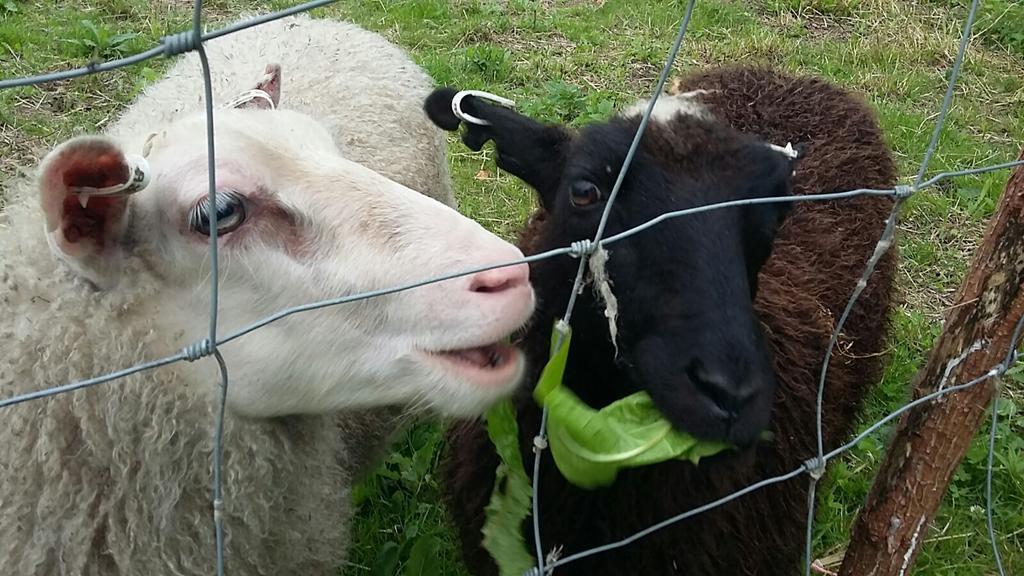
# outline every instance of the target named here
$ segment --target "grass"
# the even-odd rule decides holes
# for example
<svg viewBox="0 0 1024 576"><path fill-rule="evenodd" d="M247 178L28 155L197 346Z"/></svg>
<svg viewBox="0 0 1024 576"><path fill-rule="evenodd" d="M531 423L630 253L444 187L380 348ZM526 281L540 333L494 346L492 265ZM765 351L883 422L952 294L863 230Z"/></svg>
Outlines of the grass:
<svg viewBox="0 0 1024 576"><path fill-rule="evenodd" d="M523 111L544 119L579 124L650 92L684 3L666 0L401 0L342 0L317 15L349 18L405 46L440 84L483 89L515 98ZM677 64L678 71L727 62L754 61L822 75L866 93L878 111L904 177L912 177L923 154L966 13L967 0L763 0L701 0ZM900 226L900 294L886 375L867 405L864 425L907 402L907 386L939 330L942 311L949 306L986 222L997 204L1007 172L953 180L912 198ZM436 424L423 424L409 431L377 473L355 491L359 510L349 574L461 575L455 545L438 500L438 481L433 475L441 443ZM41 72L136 52L187 26L190 6L183 0L0 0L0 69L4 77ZM948 123L930 171L973 167L1016 158L1024 138L1024 7L1020 2L984 1ZM157 78L166 63L153 61L138 67L68 82L0 92L0 176L13 176L56 143L78 133L100 129L147 83ZM971 449L924 541L916 574L980 576L995 573L984 522L985 438L983 434ZM1010 377L1001 410L995 478L995 520L1008 573L1024 573L1024 376ZM502 236L511 237L533 205L524 186L494 168L489 152L472 153L452 140L451 162L462 210ZM851 523L869 488L887 439L884 430L832 465L823 489L815 536L816 555L827 560L840 553ZM281 8L292 2L217 0L207 2L208 21L224 23L242 10Z"/></svg>

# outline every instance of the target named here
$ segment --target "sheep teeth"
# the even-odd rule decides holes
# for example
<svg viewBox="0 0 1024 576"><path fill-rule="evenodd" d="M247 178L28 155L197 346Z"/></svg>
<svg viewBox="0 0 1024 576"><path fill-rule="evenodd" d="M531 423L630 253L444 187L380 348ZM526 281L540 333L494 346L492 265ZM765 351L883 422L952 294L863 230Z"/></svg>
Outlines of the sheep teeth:
<svg viewBox="0 0 1024 576"><path fill-rule="evenodd" d="M89 196L84 194L79 194L78 197L79 203L84 210L87 206L89 200Z"/></svg>

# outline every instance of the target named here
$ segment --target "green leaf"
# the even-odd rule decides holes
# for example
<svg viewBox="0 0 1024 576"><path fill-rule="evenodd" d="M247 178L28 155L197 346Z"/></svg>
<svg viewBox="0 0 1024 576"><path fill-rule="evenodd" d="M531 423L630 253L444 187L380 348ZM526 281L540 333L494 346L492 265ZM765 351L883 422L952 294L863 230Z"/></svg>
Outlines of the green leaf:
<svg viewBox="0 0 1024 576"><path fill-rule="evenodd" d="M571 341L571 328L558 323L552 333L550 358L532 395L539 404L548 408L548 443L557 467L566 479L577 486L588 489L612 484L620 468L649 465L673 459L688 460L696 464L701 458L729 448L727 443L701 441L674 429L654 405L648 394L643 392L630 395L599 410L589 407L562 384ZM525 472L519 447L519 432L511 399L495 405L487 414L488 434L501 460L496 473L495 486L486 509L483 545L495 560L502 576L519 576L534 565L534 559L527 549L521 528L523 521L531 511L531 485Z"/></svg>
<svg viewBox="0 0 1024 576"><path fill-rule="evenodd" d="M109 40L109 44L115 47L133 39L139 35L133 32L129 32L127 33L119 33L112 36Z"/></svg>
<svg viewBox="0 0 1024 576"><path fill-rule="evenodd" d="M521 528L524 520L531 512L531 485L524 468L518 441L518 426L511 400L507 399L493 406L486 416L489 436L501 460L496 472L495 484L490 501L485 509L486 519L482 530L484 547L494 559L502 576L519 576L535 565L533 556L528 552Z"/></svg>
<svg viewBox="0 0 1024 576"><path fill-rule="evenodd" d="M549 446L556 464L563 476L578 487L589 489L611 485L620 469L648 465L675 459L688 460L696 464L702 458L730 448L728 443L703 441L674 429L658 410L646 392L639 392L621 399L599 410L587 406L570 390L561 385L571 340L571 328L566 328L559 348L560 333L557 326L552 335L552 358L543 371L534 393L535 400L549 410L547 430Z"/></svg>
<svg viewBox="0 0 1024 576"><path fill-rule="evenodd" d="M410 551L408 561L404 572L405 576L435 576L439 575L438 556L440 545L438 539L433 535L426 535L417 539Z"/></svg>
<svg viewBox="0 0 1024 576"><path fill-rule="evenodd" d="M379 549L375 560L370 572L374 576L394 576L399 562L399 546L393 542L386 542Z"/></svg>
<svg viewBox="0 0 1024 576"><path fill-rule="evenodd" d="M83 20L79 23L82 27L92 34L93 38L99 39L100 35L99 31L94 23L90 20Z"/></svg>

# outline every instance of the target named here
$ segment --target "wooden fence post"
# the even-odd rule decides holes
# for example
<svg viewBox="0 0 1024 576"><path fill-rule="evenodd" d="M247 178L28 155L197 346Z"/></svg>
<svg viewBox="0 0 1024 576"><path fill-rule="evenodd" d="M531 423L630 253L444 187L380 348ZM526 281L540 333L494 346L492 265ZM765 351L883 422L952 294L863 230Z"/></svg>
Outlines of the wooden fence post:
<svg viewBox="0 0 1024 576"><path fill-rule="evenodd" d="M984 421L998 380L993 378L969 388L940 397L907 412L900 420L865 504L852 529L850 544L839 572L840 576L903 576L909 574L930 524L945 494L954 473ZM959 290L955 305L946 316L943 330L914 383L913 400L950 385L963 384L981 376L1006 358L1015 326L1024 310L1024 166L1018 166L1010 177L996 213L992 216L981 244Z"/></svg>

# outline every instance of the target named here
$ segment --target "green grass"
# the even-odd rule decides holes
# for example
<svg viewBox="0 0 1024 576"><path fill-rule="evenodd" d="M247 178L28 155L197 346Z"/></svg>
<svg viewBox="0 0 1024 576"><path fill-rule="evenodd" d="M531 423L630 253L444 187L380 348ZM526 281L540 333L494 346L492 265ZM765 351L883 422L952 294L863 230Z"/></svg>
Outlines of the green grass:
<svg viewBox="0 0 1024 576"><path fill-rule="evenodd" d="M441 84L484 89L515 98L523 111L544 119L581 123L649 93L685 3L667 0L454 0L344 0L316 14L349 18L398 42ZM700 0L676 71L735 61L771 63L790 70L821 74L866 93L877 109L904 176L911 178L924 151L966 13L967 0L766 0L759 2ZM996 173L947 182L909 200L900 229L900 303L894 315L894 330L885 378L869 400L863 426L906 402L908 384L938 332L942 310L949 306L986 222L993 210L1009 174ZM349 574L462 574L450 529L446 526L434 471L441 443L436 424L423 424L408 432L378 472L355 491L360 510ZM182 0L0 0L0 69L5 77L63 68L150 47L164 34L184 29L191 14ZM1015 158L1024 139L1024 7L1020 2L984 1L950 117L931 171L972 167ZM159 62L68 82L0 92L0 176L9 176L29 165L52 145L75 134L99 129L166 65ZM985 434L969 452L923 545L916 574L980 576L995 573L984 523ZM1008 573L1024 573L1024 396L1020 375L1009 380L998 433L995 520ZM489 151L471 153L452 139L451 162L462 210L500 235L510 238L533 205L527 189L494 167ZM865 496L884 449L887 429L833 463L823 488L815 538L816 557L840 553L851 522ZM242 10L281 8L291 2L216 0L207 3L208 20L224 23Z"/></svg>

